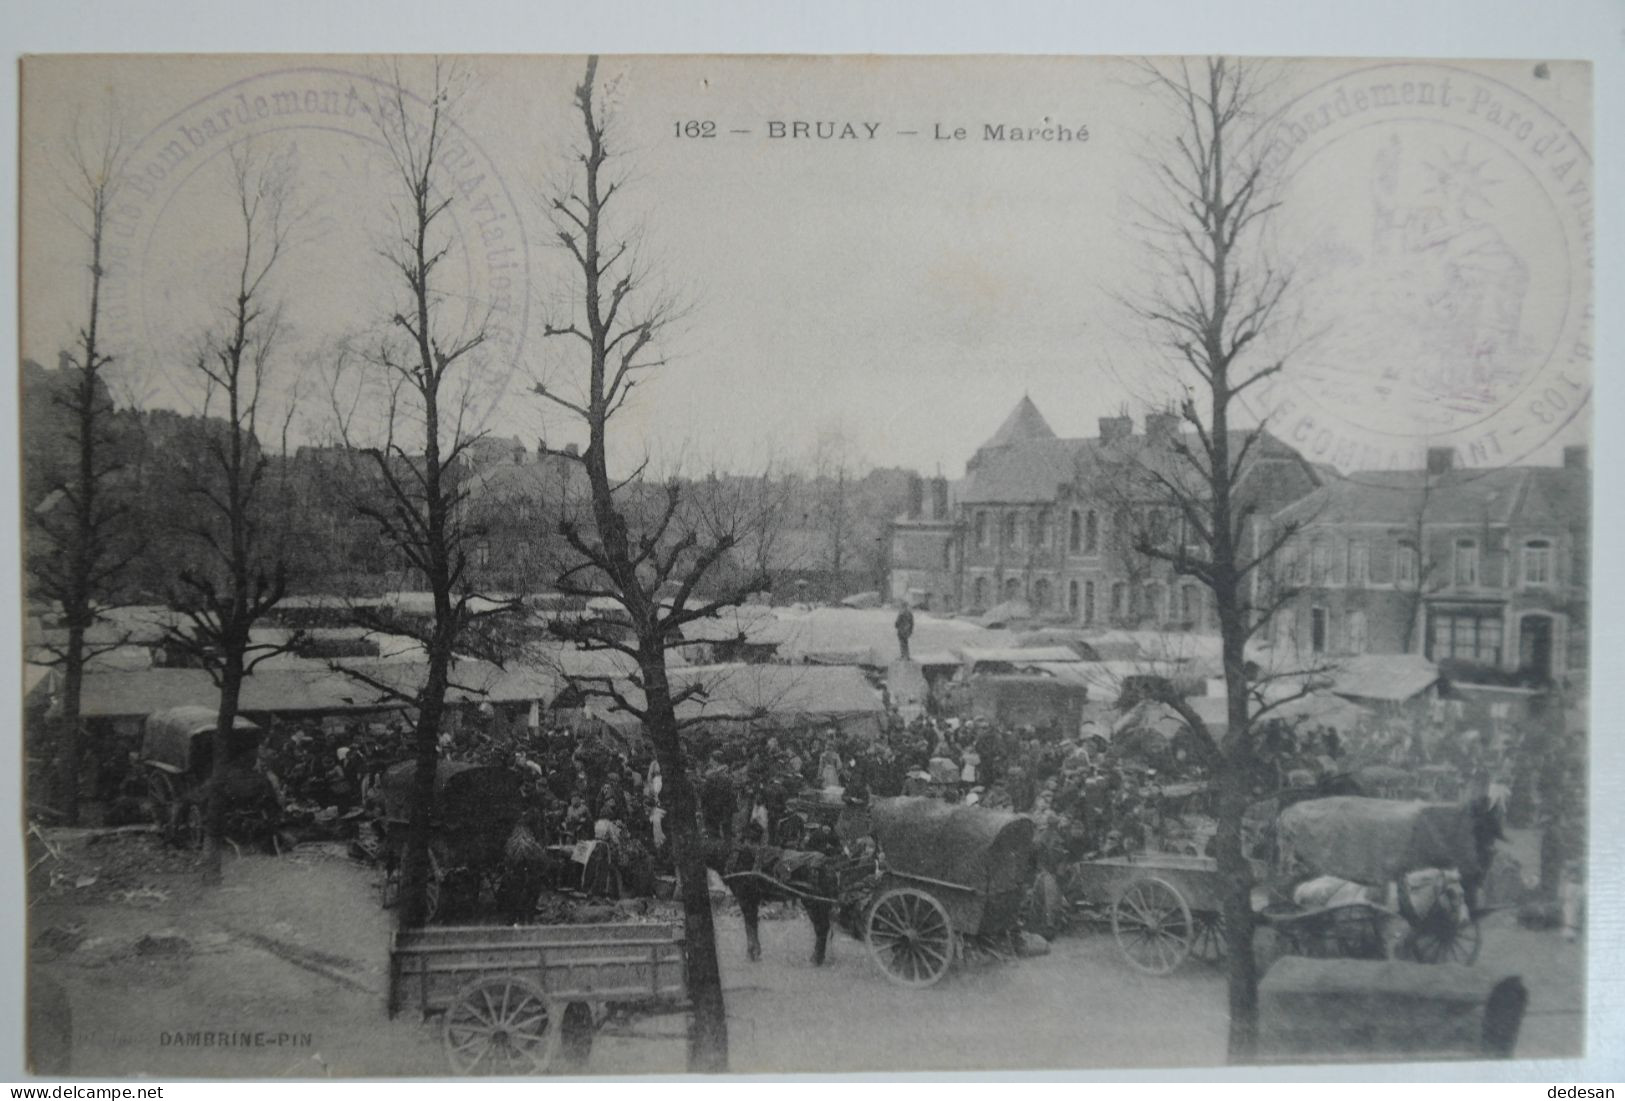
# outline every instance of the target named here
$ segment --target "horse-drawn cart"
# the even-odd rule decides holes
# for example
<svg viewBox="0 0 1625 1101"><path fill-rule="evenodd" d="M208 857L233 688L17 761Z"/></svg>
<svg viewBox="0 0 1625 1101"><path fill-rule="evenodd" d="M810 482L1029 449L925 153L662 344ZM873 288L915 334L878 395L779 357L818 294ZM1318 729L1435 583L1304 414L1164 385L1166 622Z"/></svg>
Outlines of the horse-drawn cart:
<svg viewBox="0 0 1625 1101"><path fill-rule="evenodd" d="M521 779L515 772L499 767L442 761L437 764L429 822L430 838L426 920L433 920L444 908L447 883L460 883L476 895L484 884L493 883L501 874L505 843L522 813ZM376 824L381 842L379 860L384 872L382 900L385 907L393 905L398 895L411 816L416 764L408 760L387 768L378 784L382 809Z"/></svg>
<svg viewBox="0 0 1625 1101"><path fill-rule="evenodd" d="M138 762L146 773L148 797L154 821L169 840L199 849L204 841L206 807L212 776L218 714L215 709L192 705L152 713L143 723L141 755ZM224 830L227 836L265 834L275 828L278 809L274 790L263 776L254 770L254 758L262 737L261 729L243 716L236 716L228 743Z"/></svg>
<svg viewBox="0 0 1625 1101"><path fill-rule="evenodd" d="M1214 858L1160 852L1145 852L1095 860L1078 865L1073 878L1074 901L1109 915L1113 934L1123 957L1136 968L1154 976L1171 973L1193 956L1212 963L1223 956L1224 930L1221 914L1225 886Z"/></svg>
<svg viewBox="0 0 1625 1101"><path fill-rule="evenodd" d="M595 1028L613 1010L679 1011L687 1007L687 977L681 926L651 923L556 926L473 926L406 929L395 932L390 947L388 1011L391 1018L406 1007L441 1017L441 1036L451 1070L458 1075L519 1075L580 1068L587 1061Z"/></svg>
<svg viewBox="0 0 1625 1101"><path fill-rule="evenodd" d="M1273 931L1286 955L1325 958L1384 959L1395 952L1389 929L1396 916L1408 925L1397 954L1421 963L1471 963L1476 957L1481 936L1463 884L1482 874L1468 807L1337 795L1297 801L1279 811L1270 828L1274 868L1254 864L1254 880L1266 886L1254 892L1254 920ZM1214 859L1160 851L1084 861L1073 869L1069 898L1108 916L1120 951L1132 966L1154 975L1169 974L1192 957L1216 962L1226 945L1221 905L1227 887Z"/></svg>
<svg viewBox="0 0 1625 1101"><path fill-rule="evenodd" d="M1482 876L1484 860L1475 837L1471 809L1465 805L1411 802L1348 796L1298 802L1282 811L1275 827L1277 890L1258 916L1282 937L1290 955L1384 958L1392 953L1393 941L1386 928L1396 915L1408 926L1397 947L1400 956L1422 963L1471 963L1477 958L1481 937L1477 914L1470 908L1468 886ZM1305 906L1303 890L1319 881L1331 892L1325 904Z"/></svg>
<svg viewBox="0 0 1625 1101"><path fill-rule="evenodd" d="M1030 819L974 806L948 804L932 798L876 798L870 805L872 833L879 850L878 877L862 909L862 934L872 956L888 978L902 985L924 987L940 980L968 941L988 943L1017 931L1025 889L1031 874L1034 825Z"/></svg>

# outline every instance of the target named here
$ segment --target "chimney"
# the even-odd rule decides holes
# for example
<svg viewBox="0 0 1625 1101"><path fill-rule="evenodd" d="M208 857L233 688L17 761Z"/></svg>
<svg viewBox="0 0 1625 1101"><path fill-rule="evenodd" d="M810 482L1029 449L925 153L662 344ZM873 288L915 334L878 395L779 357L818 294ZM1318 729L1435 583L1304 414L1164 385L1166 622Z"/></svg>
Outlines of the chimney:
<svg viewBox="0 0 1625 1101"><path fill-rule="evenodd" d="M924 491L923 480L919 474L911 472L908 477L908 495L907 516L911 519L920 519L923 514Z"/></svg>
<svg viewBox="0 0 1625 1101"><path fill-rule="evenodd" d="M1563 448L1563 467L1573 469L1586 469L1588 465L1588 448L1584 445L1570 445Z"/></svg>
<svg viewBox="0 0 1625 1101"><path fill-rule="evenodd" d="M1145 434L1148 440L1155 443L1168 443L1178 436L1181 418L1180 414L1171 412L1148 413L1145 418Z"/></svg>
<svg viewBox="0 0 1625 1101"><path fill-rule="evenodd" d="M948 481L945 477L939 475L931 480L931 489L932 519L939 520L946 520L949 514Z"/></svg>
<svg viewBox="0 0 1625 1101"><path fill-rule="evenodd" d="M1426 470L1429 475L1438 475L1451 470L1453 466L1454 450L1448 447L1429 447L1426 452Z"/></svg>
<svg viewBox="0 0 1625 1101"><path fill-rule="evenodd" d="M1132 420L1128 415L1113 417L1104 417L1099 419L1099 439L1104 444L1112 444L1129 438L1132 434Z"/></svg>

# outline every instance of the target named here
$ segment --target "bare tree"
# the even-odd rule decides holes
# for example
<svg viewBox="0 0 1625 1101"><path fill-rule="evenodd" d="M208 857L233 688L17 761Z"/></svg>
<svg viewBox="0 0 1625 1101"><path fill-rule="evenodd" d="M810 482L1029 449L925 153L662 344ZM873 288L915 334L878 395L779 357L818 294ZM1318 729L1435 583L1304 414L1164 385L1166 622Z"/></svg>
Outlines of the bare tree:
<svg viewBox="0 0 1625 1101"><path fill-rule="evenodd" d="M340 436L372 476L354 488L353 506L376 527L383 540L428 587L433 609L425 621L357 610L363 626L413 638L424 647L427 667L422 685L409 694L351 667L342 670L386 695L410 703L417 715L412 750L415 765L406 848L401 872L400 923L412 927L426 921L430 868L429 823L447 695L459 641L477 621L513 610L513 600L483 600L469 579L468 548L474 533L465 522L464 467L469 449L483 435L468 422L479 377L475 356L487 340L487 316L458 310L440 268L458 242L451 212L460 195L448 157L464 75L435 59L428 102L419 110L405 89L399 68L381 87L372 113L399 187L392 205L398 234L380 250L397 288L387 331L360 358L378 377L385 400L380 439L366 445L353 421L360 397L345 398L342 361L329 392Z"/></svg>
<svg viewBox="0 0 1625 1101"><path fill-rule="evenodd" d="M107 489L122 467L116 448L113 401L103 371L111 362L100 333L107 222L125 173L128 147L116 118L110 111L105 124L94 137L77 126L68 147L64 191L74 205L73 224L84 236L88 251L89 290L87 314L73 351L63 357L72 374L54 382L50 400L58 412L72 459L67 468L50 472L50 493L33 512L28 563L34 593L61 606L67 639L51 656L63 673L59 752L60 811L68 824L78 823L82 737L80 711L85 664L110 646L90 645L86 636L117 587L133 552L126 534L128 509Z"/></svg>
<svg viewBox="0 0 1625 1101"><path fill-rule="evenodd" d="M1235 1061L1249 1060L1257 1049L1257 974L1252 948L1251 871L1243 849L1242 822L1250 797L1255 754L1252 725L1260 712L1244 655L1245 641L1269 620L1268 610L1250 606L1250 577L1296 533L1297 524L1278 526L1265 539L1252 539L1258 505L1242 484L1249 460L1266 439L1263 427L1237 428L1236 403L1248 390L1283 370L1284 358L1262 352L1277 333L1289 278L1269 256L1261 234L1278 203L1272 194L1266 142L1257 140L1266 75L1254 62L1212 57L1206 61L1143 65L1147 85L1169 110L1172 136L1148 160L1156 192L1140 205L1147 245L1157 269L1145 294L1130 303L1185 378L1179 412L1184 428L1165 442L1169 461L1146 464L1145 476L1181 522L1182 537L1169 540L1147 529L1134 540L1139 553L1170 563L1176 574L1193 578L1210 589L1218 621L1227 701L1227 727L1221 740L1213 737L1200 717L1177 697L1170 700L1210 753L1220 790L1215 851L1227 887L1223 908L1228 952L1229 1052Z"/></svg>
<svg viewBox="0 0 1625 1101"><path fill-rule="evenodd" d="M666 778L670 831L683 900L693 1013L689 1042L689 1069L713 1074L727 1069L728 1038L696 794L681 734L678 708L706 693L703 679L675 684L667 669L667 652L681 644L683 628L767 587L762 575L739 577L723 591L702 595L741 544L741 524L749 519L751 495L698 492L673 478L658 486L644 480L645 463L624 478L611 475L609 449L616 436L616 416L637 386L667 362L656 350L678 312L670 300L656 295L628 237L613 235L604 222L624 183L608 166L612 155L606 112L596 103L597 57L590 59L574 97L586 144L578 150L581 173L549 200L548 213L580 280L573 314L548 323L545 334L578 354L580 388L538 381L537 394L574 417L587 431L587 446L578 456L591 488L590 516L560 525L573 560L558 578L561 591L586 598L610 598L624 614L578 619L566 635L580 646L622 653L636 665L636 698L607 687L617 706L641 720Z"/></svg>
<svg viewBox="0 0 1625 1101"><path fill-rule="evenodd" d="M287 593L288 572L277 518L266 498L269 458L258 437L258 423L281 323L281 311L270 280L284 254L293 220L294 163L290 152L265 153L244 142L228 151L240 239L230 296L216 325L206 332L193 365L204 386L205 458L201 468L191 471L191 494L200 505L182 525L201 550L200 561L181 570L174 604L182 619L167 631L167 643L202 666L221 691L206 803L206 879L217 882L221 874L221 839L230 753L243 682L261 662L287 650L287 645L254 640L253 629ZM209 416L217 404L224 420Z"/></svg>

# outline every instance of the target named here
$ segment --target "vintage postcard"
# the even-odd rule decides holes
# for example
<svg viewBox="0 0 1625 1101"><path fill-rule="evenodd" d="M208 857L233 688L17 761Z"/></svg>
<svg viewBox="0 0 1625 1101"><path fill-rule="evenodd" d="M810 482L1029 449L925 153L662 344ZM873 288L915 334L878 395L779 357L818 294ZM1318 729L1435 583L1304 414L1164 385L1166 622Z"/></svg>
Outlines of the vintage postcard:
<svg viewBox="0 0 1625 1101"><path fill-rule="evenodd" d="M1591 67L1582 61L1149 57L58 55L23 60L21 129L21 395L29 1063L34 1074L156 1078L1049 1070L1580 1057L1585 1054L1593 216Z"/></svg>

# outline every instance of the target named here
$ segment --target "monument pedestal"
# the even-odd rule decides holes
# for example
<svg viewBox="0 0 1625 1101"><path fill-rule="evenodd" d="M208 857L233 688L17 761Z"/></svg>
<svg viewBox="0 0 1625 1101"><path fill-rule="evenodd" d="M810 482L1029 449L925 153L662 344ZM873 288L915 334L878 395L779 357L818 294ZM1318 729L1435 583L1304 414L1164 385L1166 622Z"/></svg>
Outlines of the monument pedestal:
<svg viewBox="0 0 1625 1101"><path fill-rule="evenodd" d="M886 686L892 706L901 713L908 715L921 713L925 710L929 689L921 667L918 663L908 660L897 659L887 667Z"/></svg>

